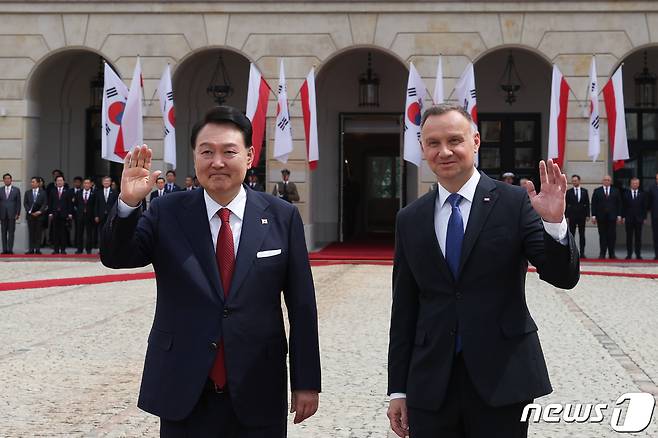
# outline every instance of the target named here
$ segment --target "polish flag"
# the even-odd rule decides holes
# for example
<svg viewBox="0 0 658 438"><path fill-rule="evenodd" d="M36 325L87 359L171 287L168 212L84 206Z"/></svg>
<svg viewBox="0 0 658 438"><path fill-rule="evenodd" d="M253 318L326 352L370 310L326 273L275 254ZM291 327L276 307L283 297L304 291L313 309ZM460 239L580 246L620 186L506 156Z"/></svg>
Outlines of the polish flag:
<svg viewBox="0 0 658 438"><path fill-rule="evenodd" d="M251 167L257 167L260 159L265 131L268 102L270 88L261 73L255 65L251 62L250 67L246 111L246 115L252 123L252 142L254 149L254 159Z"/></svg>
<svg viewBox="0 0 658 438"><path fill-rule="evenodd" d="M589 104L589 135L588 156L594 161L596 161L600 153L600 121L598 105L598 88L595 57L592 58L590 73L590 81L588 90Z"/></svg>
<svg viewBox="0 0 658 438"><path fill-rule="evenodd" d="M454 89L455 97L459 105L463 106L464 110L470 114L473 121L473 128L477 133L478 127L476 89L475 83L474 68L472 63L469 63L456 84ZM479 154L476 154L474 161L475 167L479 166Z"/></svg>
<svg viewBox="0 0 658 438"><path fill-rule="evenodd" d="M274 158L283 163L286 163L289 155L293 149L293 144L290 119L287 100L287 91L284 68L283 59L280 62L280 72L278 90L278 97L274 144Z"/></svg>
<svg viewBox="0 0 658 438"><path fill-rule="evenodd" d="M404 118L404 152L403 156L405 160L414 164L419 168L422 160L422 150L420 141L421 131L421 122L424 100L427 95L427 91L425 86L413 63L410 63L409 74L406 93L406 102Z"/></svg>
<svg viewBox="0 0 658 438"><path fill-rule="evenodd" d="M552 159L562 168L564 163L565 151L566 133L567 115L568 99L570 88L562 74L559 70L556 65L553 65L551 91L549 126L548 153L548 159Z"/></svg>
<svg viewBox="0 0 658 438"><path fill-rule="evenodd" d="M312 68L301 87L300 91L306 141L307 153L310 170L316 170L319 159L317 120L316 92L315 85L315 75L314 68Z"/></svg>
<svg viewBox="0 0 658 438"><path fill-rule="evenodd" d="M175 126L175 117L174 102L170 66L167 65L163 73L157 89L163 118L164 130L164 161L172 165L175 170L176 167L176 149Z"/></svg>
<svg viewBox="0 0 658 438"><path fill-rule="evenodd" d="M104 83L101 118L102 124L101 141L102 139L101 158L107 160L120 163L123 163L126 152L124 148L123 137L123 132L121 127L121 123L125 108L126 102L129 92L127 87L119 77L109 65L105 62L104 69Z"/></svg>
<svg viewBox="0 0 658 438"><path fill-rule="evenodd" d="M140 59L138 56L136 63L131 83L124 113L121 123L123 134L124 145L126 149L124 154L135 147L143 145L143 131L142 104L143 82Z"/></svg>
<svg viewBox="0 0 658 438"><path fill-rule="evenodd" d="M437 68L437 72L435 82L435 86L433 96L433 101L436 105L440 104L444 102L444 95L443 78L442 57L440 54L438 58Z"/></svg>
<svg viewBox="0 0 658 438"><path fill-rule="evenodd" d="M629 154L626 129L624 100L623 93L622 66L620 66L603 88L604 99L608 121L608 136L613 162L613 169L617 170L624 167L624 160L629 159Z"/></svg>

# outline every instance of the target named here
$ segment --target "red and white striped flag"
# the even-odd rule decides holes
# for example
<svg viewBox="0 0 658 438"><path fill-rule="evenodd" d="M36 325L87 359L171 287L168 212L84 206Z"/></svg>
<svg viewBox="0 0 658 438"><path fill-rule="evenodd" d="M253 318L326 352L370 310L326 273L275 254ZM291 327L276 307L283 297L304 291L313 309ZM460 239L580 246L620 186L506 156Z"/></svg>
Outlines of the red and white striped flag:
<svg viewBox="0 0 658 438"><path fill-rule="evenodd" d="M437 72L435 82L435 86L433 96L433 101L436 105L440 104L444 102L444 95L443 78L442 57L440 54L438 58L437 68Z"/></svg>
<svg viewBox="0 0 658 438"><path fill-rule="evenodd" d="M246 115L250 120L252 124L252 142L254 149L254 159L251 167L257 167L260 159L265 131L268 102L270 88L261 73L255 65L251 62L250 67L246 111Z"/></svg>
<svg viewBox="0 0 658 438"><path fill-rule="evenodd" d="M595 58L593 55L592 59L590 73L590 82L588 91L589 103L589 135L588 156L594 161L596 161L600 153L600 119L598 105L598 88Z"/></svg>
<svg viewBox="0 0 658 438"><path fill-rule="evenodd" d="M613 169L617 170L624 167L624 160L629 159L629 154L626 129L624 100L623 91L622 66L620 66L603 88L604 99L608 121L608 135L613 163Z"/></svg>
<svg viewBox="0 0 658 438"><path fill-rule="evenodd" d="M125 109L125 105L128 95L128 89L124 83L106 62L104 68L104 83L101 118L102 122L101 141L102 139L101 158L103 159L115 162L122 163L126 153L123 140L123 132L121 126L121 122Z"/></svg>
<svg viewBox="0 0 658 438"><path fill-rule="evenodd" d="M280 72L278 90L279 94L278 97L276 123L275 128L274 151L274 158L281 162L286 163L289 155L293 149L293 144L290 119L287 100L287 92L284 68L283 59L280 62Z"/></svg>
<svg viewBox="0 0 658 438"><path fill-rule="evenodd" d="M143 143L143 116L142 105L143 82L140 59L141 58L137 57L136 63L130 87L123 117L121 123L123 134L124 145L127 150L131 150L136 146L141 146Z"/></svg>
<svg viewBox="0 0 658 438"><path fill-rule="evenodd" d="M318 132L317 127L317 111L316 100L315 77L314 67L312 68L302 85L300 90L306 142L307 154L310 170L316 169L319 159Z"/></svg>
<svg viewBox="0 0 658 438"><path fill-rule="evenodd" d="M552 159L562 168L564 163L566 136L568 97L570 88L562 74L555 64L553 65L551 89L549 125L548 152L548 159Z"/></svg>
<svg viewBox="0 0 658 438"><path fill-rule="evenodd" d="M470 114L473 121L473 128L476 133L478 128L476 88L473 63L469 63L460 77L455 86L454 92L458 104L460 105ZM479 154L476 153L474 163L476 167L479 165Z"/></svg>
<svg viewBox="0 0 658 438"><path fill-rule="evenodd" d="M413 63L410 63L409 74L406 93L406 103L404 117L404 148L403 159L420 167L422 160L422 152L420 140L421 130L420 126L422 115L424 100L427 95L427 91L425 86Z"/></svg>
<svg viewBox="0 0 658 438"><path fill-rule="evenodd" d="M175 116L174 101L170 67L168 64L163 73L157 89L163 118L164 130L164 161L172 165L175 170L176 167L176 149L175 126Z"/></svg>

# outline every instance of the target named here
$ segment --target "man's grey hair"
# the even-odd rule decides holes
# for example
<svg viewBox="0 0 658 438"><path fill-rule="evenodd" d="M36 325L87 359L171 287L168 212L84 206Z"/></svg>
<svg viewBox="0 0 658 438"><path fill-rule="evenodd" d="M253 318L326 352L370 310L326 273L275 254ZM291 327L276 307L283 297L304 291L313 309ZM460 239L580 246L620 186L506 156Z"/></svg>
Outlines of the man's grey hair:
<svg viewBox="0 0 658 438"><path fill-rule="evenodd" d="M453 111L457 112L463 116L469 123L470 128L475 131L475 125L471 116L461 105L449 103L441 103L443 104L434 105L426 109L423 113L420 126L422 130L422 128L429 117L434 116L439 116L447 113Z"/></svg>

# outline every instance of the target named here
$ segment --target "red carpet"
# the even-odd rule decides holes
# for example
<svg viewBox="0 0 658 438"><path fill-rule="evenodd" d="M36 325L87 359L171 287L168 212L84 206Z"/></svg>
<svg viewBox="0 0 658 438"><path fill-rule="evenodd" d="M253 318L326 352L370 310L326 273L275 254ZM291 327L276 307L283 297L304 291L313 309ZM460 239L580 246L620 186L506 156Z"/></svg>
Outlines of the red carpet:
<svg viewBox="0 0 658 438"><path fill-rule="evenodd" d="M319 251L310 253L310 260L329 260L336 261L340 260L345 261L349 260L368 261L393 261L394 245L393 241L387 241L349 242L340 243L336 242L331 244Z"/></svg>

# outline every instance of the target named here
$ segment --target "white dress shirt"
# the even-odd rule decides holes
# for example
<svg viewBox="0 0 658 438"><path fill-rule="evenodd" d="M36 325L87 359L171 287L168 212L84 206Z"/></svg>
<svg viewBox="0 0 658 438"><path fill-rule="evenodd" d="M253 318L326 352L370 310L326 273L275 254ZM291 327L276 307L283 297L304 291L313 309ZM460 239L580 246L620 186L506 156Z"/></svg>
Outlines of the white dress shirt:
<svg viewBox="0 0 658 438"><path fill-rule="evenodd" d="M221 223L218 213L221 208L228 208L231 212L229 218L229 222L233 236L234 246L234 253L237 257L237 253L239 246L243 219L246 206L247 194L242 185L238 194L224 207L211 198L204 189L204 198L206 207L206 211L212 237L213 247L216 250L218 236L219 234ZM118 203L118 209L117 213L120 218L124 218L130 215L133 210L139 207L141 203L135 207L129 206L119 198Z"/></svg>
<svg viewBox="0 0 658 438"><path fill-rule="evenodd" d="M434 226L437 239L442 253L445 254L448 221L452 212L452 208L449 202L446 202L448 197L451 193L438 182L438 199L435 203L434 220ZM463 220L464 232L466 229L475 193L478 184L481 176L476 169L469 180L462 186L458 192L463 198L458 207L462 215ZM568 228L567 223L564 217L561 223L549 223L542 220L544 228L549 235L564 245L568 244L567 234ZM406 398L406 393L391 393L390 399Z"/></svg>

